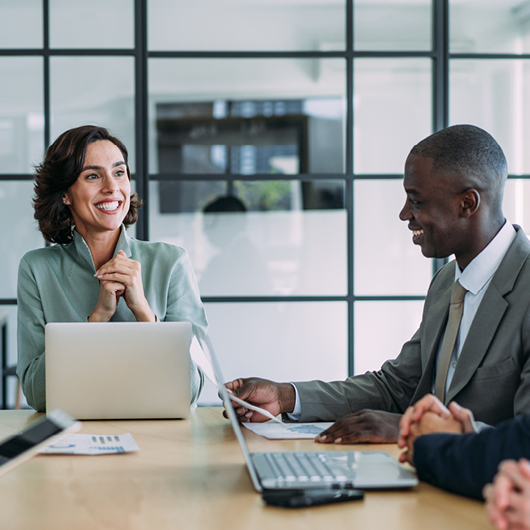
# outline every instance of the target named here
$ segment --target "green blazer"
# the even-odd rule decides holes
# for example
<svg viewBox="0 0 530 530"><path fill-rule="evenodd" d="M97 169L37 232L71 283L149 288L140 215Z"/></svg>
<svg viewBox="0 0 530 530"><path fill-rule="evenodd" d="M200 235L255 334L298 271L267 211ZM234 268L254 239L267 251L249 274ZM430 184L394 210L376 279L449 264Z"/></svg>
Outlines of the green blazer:
<svg viewBox="0 0 530 530"><path fill-rule="evenodd" d="M45 325L49 322L85 322L99 299L99 280L94 277L95 268L89 248L80 234L74 230L74 241L66 245L56 245L31 251L24 256L19 264L18 289L18 357L17 370L28 404L38 411L44 411L46 407L45 380ZM129 237L123 227L113 255L123 250L127 256L141 263L144 292L152 310L160 321L190 321L196 334L207 329L207 322L191 263L185 251L181 248L164 243L140 241ZM203 384L203 375L192 362L191 379L191 403L197 399ZM111 321L136 321L134 315L121 297Z"/></svg>
<svg viewBox="0 0 530 530"><path fill-rule="evenodd" d="M471 326L456 367L454 375L446 396L446 403L453 400L472 410L477 420L492 425L520 414L530 414L530 243L520 227L514 226L517 233L486 291ZM410 405L432 390L437 348L447 321L451 291L455 273L453 261L441 268L431 282L424 306L421 327L404 346L396 359L385 362L379 371L348 378L344 381L327 383L319 381L296 383L301 402L302 413L300 421L330 421L365 408L401 413Z"/></svg>

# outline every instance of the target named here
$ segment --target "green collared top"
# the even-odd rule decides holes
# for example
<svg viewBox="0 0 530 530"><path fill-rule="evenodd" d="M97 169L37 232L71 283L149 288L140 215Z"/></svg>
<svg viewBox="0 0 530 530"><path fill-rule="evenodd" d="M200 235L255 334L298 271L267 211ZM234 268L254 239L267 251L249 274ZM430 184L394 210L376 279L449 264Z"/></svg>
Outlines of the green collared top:
<svg viewBox="0 0 530 530"><path fill-rule="evenodd" d="M28 404L38 411L46 411L45 377L45 325L49 322L85 322L96 306L99 296L99 280L94 277L95 267L89 248L82 236L74 229L74 241L66 245L56 245L31 251L25 254L20 263L18 277L18 360L17 370ZM122 249L129 258L140 262L145 296L159 321L187 321L191 323L195 334L206 331L207 322L204 308L201 301L193 269L184 249L165 243L140 241L129 237L123 226L114 252L114 256ZM196 402L203 383L202 372L192 362L191 381L191 403ZM122 297L110 322L135 321L134 315Z"/></svg>

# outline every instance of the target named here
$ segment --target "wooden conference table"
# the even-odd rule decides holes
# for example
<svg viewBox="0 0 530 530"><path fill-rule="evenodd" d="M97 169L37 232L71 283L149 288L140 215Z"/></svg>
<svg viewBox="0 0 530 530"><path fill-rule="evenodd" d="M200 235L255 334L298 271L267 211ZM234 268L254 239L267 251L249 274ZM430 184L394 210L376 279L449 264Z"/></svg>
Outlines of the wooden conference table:
<svg viewBox="0 0 530 530"><path fill-rule="evenodd" d="M0 477L0 530L22 529L27 530L65 529L82 530L189 529L320 530L324 528L433 530L490 528L481 503L447 493L423 483L411 490L367 492L364 500L299 509L289 509L266 506L253 488L233 433L220 408L200 408L195 410L189 420L173 421L126 421L84 422L82 432L89 434L122 434L130 431L140 448L138 453L98 456L38 456ZM0 438L11 435L41 416L25 409L21 411L0 411ZM304 449L312 450L316 447L311 440L270 441L245 430L251 450ZM359 445L355 449L386 450L397 457L397 447L392 445ZM330 451L345 447L320 446Z"/></svg>

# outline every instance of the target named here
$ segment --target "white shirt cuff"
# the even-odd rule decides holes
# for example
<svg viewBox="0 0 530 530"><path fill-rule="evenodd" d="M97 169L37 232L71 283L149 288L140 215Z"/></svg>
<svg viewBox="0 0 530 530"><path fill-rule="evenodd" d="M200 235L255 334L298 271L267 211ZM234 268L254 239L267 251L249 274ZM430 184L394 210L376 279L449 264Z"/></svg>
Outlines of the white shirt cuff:
<svg viewBox="0 0 530 530"><path fill-rule="evenodd" d="M290 384L292 385L295 391L295 405L292 413L287 413L287 417L291 420L295 421L299 421L299 420L301 416L301 405L297 388L295 384L291 382Z"/></svg>

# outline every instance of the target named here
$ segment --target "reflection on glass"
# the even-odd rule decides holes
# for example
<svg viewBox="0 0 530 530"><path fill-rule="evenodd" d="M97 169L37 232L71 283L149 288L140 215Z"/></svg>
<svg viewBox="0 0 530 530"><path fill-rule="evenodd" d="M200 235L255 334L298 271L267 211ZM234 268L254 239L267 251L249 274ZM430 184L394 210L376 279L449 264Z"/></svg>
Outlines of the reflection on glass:
<svg viewBox="0 0 530 530"><path fill-rule="evenodd" d="M530 49L530 3L519 0L449 0L450 7L449 11L450 19L450 52L455 53L528 53Z"/></svg>
<svg viewBox="0 0 530 530"><path fill-rule="evenodd" d="M0 173L8 174L13 173L33 173L33 165L41 159L44 149L44 125L42 92L43 88L43 62L41 58L31 57L0 57Z"/></svg>
<svg viewBox="0 0 530 530"><path fill-rule="evenodd" d="M84 0L50 0L50 47L58 48L132 48L134 44L134 0L92 0L88 2Z"/></svg>
<svg viewBox="0 0 530 530"><path fill-rule="evenodd" d="M356 0L353 2L354 8L354 47L358 50L430 50L432 45L431 29L432 25L432 0L402 0L398 2L394 0L386 0L374 2L373 0Z"/></svg>
<svg viewBox="0 0 530 530"><path fill-rule="evenodd" d="M0 240L0 276L3 280L0 284L0 298L16 298L16 291L18 272L18 266L21 258L27 251L44 246L44 241L33 219L33 181L0 181L0 226L5 227Z"/></svg>
<svg viewBox="0 0 530 530"><path fill-rule="evenodd" d="M450 64L450 91L451 97L450 124L470 123L483 128L493 135L504 150L508 163L508 169L511 174L530 173L530 151L527 147L530 140L530 60L453 60Z"/></svg>
<svg viewBox="0 0 530 530"><path fill-rule="evenodd" d="M237 377L259 376L279 381L298 381L318 379L328 381L345 379L347 375L347 304L343 302L305 303L205 303L209 324L209 330L225 379L231 380ZM200 396L199 405L220 404L214 386L207 383Z"/></svg>
<svg viewBox="0 0 530 530"><path fill-rule="evenodd" d="M200 289L202 293L221 294L231 293L235 295L253 292L271 293L272 286L266 262L265 257L251 239L247 230L247 207L241 199L234 195L225 195L216 198L208 203L203 209L203 232L208 242L216 251L200 276Z"/></svg>
<svg viewBox="0 0 530 530"><path fill-rule="evenodd" d="M356 302L354 311L355 317L355 340L354 371L355 375L362 374L368 371L378 371L385 361L396 358L399 354L403 344L411 338L420 325L423 307L423 302L415 301L389 301L387 302Z"/></svg>
<svg viewBox="0 0 530 530"><path fill-rule="evenodd" d="M392 180L356 180L354 188L354 221L355 225L354 240L355 257L354 268L355 276L354 283L356 295L425 295L431 278L432 266L431 261L423 256L420 249L412 243L412 234L405 223L398 218L405 201L405 194L402 181Z"/></svg>
<svg viewBox="0 0 530 530"><path fill-rule="evenodd" d="M530 180L522 179L509 179L506 184L504 193L503 208L505 216L511 223L521 226L526 234L530 236Z"/></svg>
<svg viewBox="0 0 530 530"><path fill-rule="evenodd" d="M345 35L345 0L314 0L310 2L299 0L286 2L282 0L255 1L249 0L178 0L148 0L148 44L150 50L315 50L344 49Z"/></svg>
<svg viewBox="0 0 530 530"><path fill-rule="evenodd" d="M244 174L277 173L286 174L309 173L344 173L343 133L344 121L345 61L338 59L151 59L149 64L151 172L203 174L219 173Z"/></svg>
<svg viewBox="0 0 530 530"><path fill-rule="evenodd" d="M2 0L0 3L0 48L41 48L43 44L42 31L42 0L26 0L22 1Z"/></svg>
<svg viewBox="0 0 530 530"><path fill-rule="evenodd" d="M356 59L354 66L354 88L355 92L354 123L354 169L357 174L391 174L402 173L406 157L413 146L432 132L431 91L431 62L427 59Z"/></svg>
<svg viewBox="0 0 530 530"><path fill-rule="evenodd" d="M135 172L134 85L134 59L130 57L52 57L50 61L51 67L51 140L55 140L65 130L85 124L94 124L106 127L124 143L128 149L131 171Z"/></svg>
<svg viewBox="0 0 530 530"><path fill-rule="evenodd" d="M171 243L185 248L189 254L197 275L201 296L274 295L346 295L346 219L342 181L310 181L309 182L281 181L236 182L232 184L219 182L150 182L150 215L151 239Z"/></svg>

